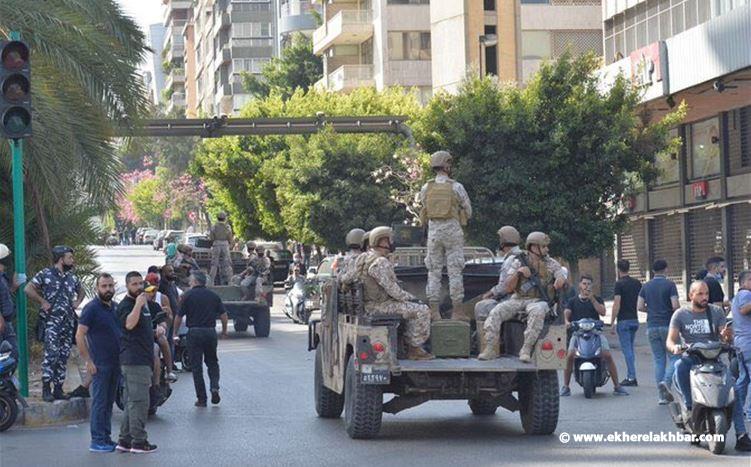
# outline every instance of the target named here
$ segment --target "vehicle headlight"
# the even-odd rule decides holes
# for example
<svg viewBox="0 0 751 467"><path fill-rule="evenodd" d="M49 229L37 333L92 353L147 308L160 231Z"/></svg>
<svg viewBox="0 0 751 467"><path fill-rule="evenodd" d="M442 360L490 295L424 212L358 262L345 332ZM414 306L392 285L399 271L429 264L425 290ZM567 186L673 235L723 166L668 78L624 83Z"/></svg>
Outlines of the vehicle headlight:
<svg viewBox="0 0 751 467"><path fill-rule="evenodd" d="M718 358L722 350L722 349L718 347L719 348L701 349L698 350L702 357L710 360Z"/></svg>
<svg viewBox="0 0 751 467"><path fill-rule="evenodd" d="M595 323L593 322L584 322L586 323L581 323L579 326L580 329L584 331L592 331L590 330L594 329Z"/></svg>

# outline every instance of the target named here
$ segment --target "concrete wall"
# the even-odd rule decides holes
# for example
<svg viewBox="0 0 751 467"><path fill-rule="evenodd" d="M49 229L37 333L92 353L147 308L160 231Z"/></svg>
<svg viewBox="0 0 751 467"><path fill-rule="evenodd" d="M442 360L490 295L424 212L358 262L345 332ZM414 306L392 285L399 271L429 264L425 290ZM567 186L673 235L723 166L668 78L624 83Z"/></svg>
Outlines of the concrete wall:
<svg viewBox="0 0 751 467"><path fill-rule="evenodd" d="M450 92L455 92L465 75L469 59L467 55L466 13L464 0L456 0L458 1L430 2L431 39L432 51L432 64L433 92L443 90Z"/></svg>

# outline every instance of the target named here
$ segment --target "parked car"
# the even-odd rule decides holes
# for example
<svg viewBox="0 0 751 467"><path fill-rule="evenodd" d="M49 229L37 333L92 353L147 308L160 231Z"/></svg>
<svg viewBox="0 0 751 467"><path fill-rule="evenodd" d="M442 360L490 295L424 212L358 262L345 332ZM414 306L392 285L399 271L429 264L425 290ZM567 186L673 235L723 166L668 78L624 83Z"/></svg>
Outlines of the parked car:
<svg viewBox="0 0 751 467"><path fill-rule="evenodd" d="M164 238L166 234L169 231L165 230L161 230L157 235L152 245L154 250L159 250L163 248L164 246Z"/></svg>
<svg viewBox="0 0 751 467"><path fill-rule="evenodd" d="M153 244L154 241L159 233L159 231L155 229L149 229L151 230L146 230L143 235L143 244Z"/></svg>

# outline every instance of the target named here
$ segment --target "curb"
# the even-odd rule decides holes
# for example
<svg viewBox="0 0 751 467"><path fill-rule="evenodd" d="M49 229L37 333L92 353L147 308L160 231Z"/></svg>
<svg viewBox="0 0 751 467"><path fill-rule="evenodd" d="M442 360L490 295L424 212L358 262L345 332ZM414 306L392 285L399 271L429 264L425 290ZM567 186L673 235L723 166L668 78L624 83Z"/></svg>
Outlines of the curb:
<svg viewBox="0 0 751 467"><path fill-rule="evenodd" d="M57 400L51 403L35 399L27 400L28 407L22 408L19 414L19 419L15 424L30 428L63 425L82 422L89 418L91 401L90 403L90 398L82 398L78 397L67 400Z"/></svg>

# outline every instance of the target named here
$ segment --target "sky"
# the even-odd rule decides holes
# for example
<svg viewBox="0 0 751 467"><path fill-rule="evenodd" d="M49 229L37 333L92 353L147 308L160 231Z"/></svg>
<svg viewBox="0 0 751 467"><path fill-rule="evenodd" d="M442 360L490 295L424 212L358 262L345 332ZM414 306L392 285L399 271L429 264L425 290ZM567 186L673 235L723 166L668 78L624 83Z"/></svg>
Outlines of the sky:
<svg viewBox="0 0 751 467"><path fill-rule="evenodd" d="M145 34L148 34L148 26L155 23L162 23L164 11L164 7L161 0L116 0L120 5L126 14L134 18ZM140 68L151 70L150 55Z"/></svg>

